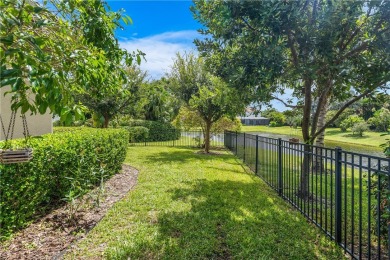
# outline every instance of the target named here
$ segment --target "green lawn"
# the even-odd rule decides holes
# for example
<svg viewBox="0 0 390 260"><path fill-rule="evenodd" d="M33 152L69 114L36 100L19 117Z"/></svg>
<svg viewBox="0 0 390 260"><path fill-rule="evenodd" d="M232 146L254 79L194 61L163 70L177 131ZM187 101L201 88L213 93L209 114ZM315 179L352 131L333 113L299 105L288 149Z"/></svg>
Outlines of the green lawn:
<svg viewBox="0 0 390 260"><path fill-rule="evenodd" d="M385 143L386 139L390 138L390 135L380 136L385 133L371 132L365 132L363 137L353 136L351 131L341 132L339 128L327 128L325 138L326 143L330 146L334 146L341 142L351 144L361 145L368 146L372 146L372 149L377 150L381 150L378 145ZM293 129L288 126L279 127L257 126L243 126L241 129L242 132L265 132L269 133L280 134L302 138L301 129Z"/></svg>
<svg viewBox="0 0 390 260"><path fill-rule="evenodd" d="M213 156L198 154L192 149L160 147L129 147L126 162L140 170L139 182L135 189L113 207L106 216L67 257L72 258L84 257L93 259L103 257L109 259L317 259L343 259L342 251L332 242L323 235L319 229L309 224L301 214L290 207L263 182L247 170L234 156L227 154Z"/></svg>

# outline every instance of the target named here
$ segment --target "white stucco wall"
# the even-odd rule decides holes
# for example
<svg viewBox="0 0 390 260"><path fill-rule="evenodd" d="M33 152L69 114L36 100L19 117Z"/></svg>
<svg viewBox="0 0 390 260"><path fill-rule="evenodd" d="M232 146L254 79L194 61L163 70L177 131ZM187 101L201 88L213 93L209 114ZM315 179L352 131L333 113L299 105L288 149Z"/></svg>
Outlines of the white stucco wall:
<svg viewBox="0 0 390 260"><path fill-rule="evenodd" d="M52 115L48 113L41 115L39 114L35 115L31 115L28 111L26 114L26 118L30 135L33 136L38 136L43 134L52 133ZM4 123L5 131L7 131L10 120L11 114L11 94L4 96L4 94L7 90L7 88L0 88L0 114L2 118ZM23 126L20 112L18 112L16 116L15 126L14 130L13 139L20 138L24 138L23 131ZM2 128L0 128L0 141L5 139Z"/></svg>

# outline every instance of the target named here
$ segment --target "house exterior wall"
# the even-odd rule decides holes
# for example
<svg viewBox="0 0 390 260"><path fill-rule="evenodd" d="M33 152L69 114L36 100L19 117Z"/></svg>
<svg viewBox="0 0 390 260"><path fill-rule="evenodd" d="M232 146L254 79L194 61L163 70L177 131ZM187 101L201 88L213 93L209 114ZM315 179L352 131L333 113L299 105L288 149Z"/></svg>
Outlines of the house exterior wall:
<svg viewBox="0 0 390 260"><path fill-rule="evenodd" d="M250 118L252 119L241 119L241 123L244 125L269 125L270 119L258 119L252 118L254 119Z"/></svg>
<svg viewBox="0 0 390 260"><path fill-rule="evenodd" d="M26 118L29 132L31 136L38 136L43 134L52 133L53 128L52 127L52 115L48 113L41 115L40 114L34 115L30 115L30 113L26 113ZM0 89L0 115L1 115L6 133L7 133L11 115L11 94L4 96L4 93L10 88L4 87ZM13 138L24 138L23 131L23 127L21 115L20 110L16 115ZM5 138L2 127L0 130L0 140L4 140ZM1 128L1 122L0 125Z"/></svg>

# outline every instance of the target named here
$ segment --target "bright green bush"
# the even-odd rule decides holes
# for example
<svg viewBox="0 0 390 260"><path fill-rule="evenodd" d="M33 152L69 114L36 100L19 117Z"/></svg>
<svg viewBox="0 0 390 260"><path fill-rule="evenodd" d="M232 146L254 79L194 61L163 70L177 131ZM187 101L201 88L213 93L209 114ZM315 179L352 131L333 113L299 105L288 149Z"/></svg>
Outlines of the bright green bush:
<svg viewBox="0 0 390 260"><path fill-rule="evenodd" d="M130 127L141 126L146 128L149 129L149 134L146 140L144 141L163 141L176 140L180 138L180 130L176 128L172 125L169 123L155 121L139 120L132 120L129 124Z"/></svg>
<svg viewBox="0 0 390 260"><path fill-rule="evenodd" d="M284 114L280 112L276 111L272 111L265 115L267 116L264 116L270 119L270 126L273 127L283 126L286 122L286 118Z"/></svg>
<svg viewBox="0 0 390 260"><path fill-rule="evenodd" d="M143 142L148 139L149 133L149 129L145 127L141 126L137 126L133 127L128 127L127 129L129 132L129 138L130 142Z"/></svg>
<svg viewBox="0 0 390 260"><path fill-rule="evenodd" d="M385 108L381 108L383 109L377 110L374 114L374 116L368 119L368 123L369 123L371 128L376 131L381 132L387 132L389 127L390 127L390 113L389 109Z"/></svg>
<svg viewBox="0 0 390 260"><path fill-rule="evenodd" d="M350 128L354 125L358 123L363 123L365 122L363 118L356 115L350 115L340 123L340 128L342 132L346 132L348 128Z"/></svg>
<svg viewBox="0 0 390 260"><path fill-rule="evenodd" d="M55 126L57 127L53 127L53 133L67 132L71 132L78 131L84 128L82 127L71 127ZM90 128L85 128L88 129Z"/></svg>
<svg viewBox="0 0 390 260"><path fill-rule="evenodd" d="M38 138L31 138L30 145L33 149L33 159L27 163L0 165L0 229L0 233L3 239L13 231L26 225L38 213L44 211L46 207L52 207L60 202L70 194L77 196L81 195L91 188L99 184L102 179L106 179L119 171L125 158L128 141L128 132L122 129L107 129L73 128L69 131L63 128L58 133L48 134ZM11 143L15 147L23 147L23 140L16 140Z"/></svg>

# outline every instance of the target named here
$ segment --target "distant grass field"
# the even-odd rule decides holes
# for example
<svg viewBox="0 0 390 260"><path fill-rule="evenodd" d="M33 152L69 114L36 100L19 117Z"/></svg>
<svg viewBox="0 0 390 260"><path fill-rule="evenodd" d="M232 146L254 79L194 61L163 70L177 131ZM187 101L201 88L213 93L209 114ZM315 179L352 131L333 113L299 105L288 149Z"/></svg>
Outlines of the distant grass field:
<svg viewBox="0 0 390 260"><path fill-rule="evenodd" d="M340 142L348 144L352 144L358 145L369 146L369 149L372 149L376 151L380 151L381 149L379 145L386 142L386 139L390 139L390 135L384 133L372 132L368 131L364 133L363 137L353 136L351 131L343 132L338 128L327 128L325 134L325 141L331 146L337 146ZM288 126L279 127L257 126L242 126L241 132L262 132L287 135L294 137L302 138L301 130L300 128L296 129L291 128Z"/></svg>
<svg viewBox="0 0 390 260"><path fill-rule="evenodd" d="M253 175L245 166L231 154L223 152L219 155L209 155L199 154L196 149L172 147L129 147L126 162L140 170L138 183L135 189L113 207L103 219L66 257L70 259L94 259L98 258L113 259L344 259L341 249L323 235L321 231L312 225L297 211L293 209L261 180Z"/></svg>

